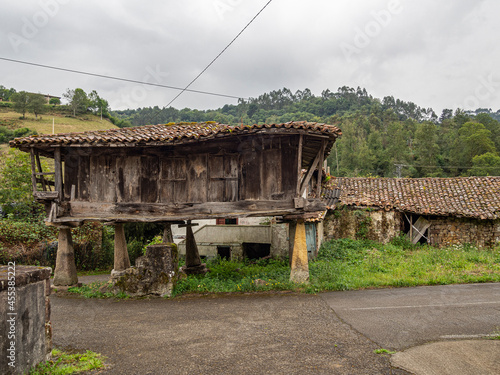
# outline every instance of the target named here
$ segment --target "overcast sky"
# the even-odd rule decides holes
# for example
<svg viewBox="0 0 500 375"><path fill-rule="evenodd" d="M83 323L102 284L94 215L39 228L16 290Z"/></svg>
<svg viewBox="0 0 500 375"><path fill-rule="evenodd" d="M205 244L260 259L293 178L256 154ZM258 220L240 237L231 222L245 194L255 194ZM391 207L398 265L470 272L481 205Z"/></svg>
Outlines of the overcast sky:
<svg viewBox="0 0 500 375"><path fill-rule="evenodd" d="M500 108L500 21L500 2L493 0L389 0L274 0L213 65L192 85L192 89L247 98L285 87L294 90L309 88L316 96L327 88L334 92L340 86L363 87L374 97L393 96L426 107L433 107L439 115L443 108ZM228 44L269 0L154 0L144 1L114 0L98 1L40 0L4 1L0 17L0 57L184 88ZM95 90L110 103L112 110L169 104L178 91L34 67L0 60L1 85L21 90L61 96L68 88L81 88L88 92ZM177 108L217 109L225 104L236 104L238 100L185 92L172 105Z"/></svg>

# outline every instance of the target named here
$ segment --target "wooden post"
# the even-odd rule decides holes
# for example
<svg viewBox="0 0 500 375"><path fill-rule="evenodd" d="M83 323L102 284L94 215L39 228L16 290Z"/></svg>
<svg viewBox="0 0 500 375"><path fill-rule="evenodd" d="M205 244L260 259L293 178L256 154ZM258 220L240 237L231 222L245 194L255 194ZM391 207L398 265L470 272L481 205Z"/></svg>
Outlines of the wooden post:
<svg viewBox="0 0 500 375"><path fill-rule="evenodd" d="M297 197L300 197L301 195L300 189L301 185L302 162L302 156L303 140L303 136L304 135L300 134L298 149L298 165L297 188L296 193Z"/></svg>
<svg viewBox="0 0 500 375"><path fill-rule="evenodd" d="M34 149L32 147L30 150L31 164L32 178L31 176L32 181L32 185L33 193L34 195L37 191L36 178L35 159Z"/></svg>
<svg viewBox="0 0 500 375"><path fill-rule="evenodd" d="M323 141L322 144L320 151L320 156L318 164L318 175L316 191L316 198L321 198L321 188L322 174L322 170L324 158L324 152L326 148L326 141Z"/></svg>
<svg viewBox="0 0 500 375"><path fill-rule="evenodd" d="M295 231L293 250L292 255L291 266L290 281L297 283L309 283L308 257L306 239L306 234L304 220L297 220Z"/></svg>
<svg viewBox="0 0 500 375"><path fill-rule="evenodd" d="M71 233L71 228L62 228L59 229L57 257L56 260L56 266L54 272L54 286L69 286L78 284L78 280L74 256L74 251Z"/></svg>
<svg viewBox="0 0 500 375"><path fill-rule="evenodd" d="M123 225L124 224L118 223L115 226L114 252L114 266L113 272L118 272L123 271L130 267L130 261L128 253L125 235Z"/></svg>

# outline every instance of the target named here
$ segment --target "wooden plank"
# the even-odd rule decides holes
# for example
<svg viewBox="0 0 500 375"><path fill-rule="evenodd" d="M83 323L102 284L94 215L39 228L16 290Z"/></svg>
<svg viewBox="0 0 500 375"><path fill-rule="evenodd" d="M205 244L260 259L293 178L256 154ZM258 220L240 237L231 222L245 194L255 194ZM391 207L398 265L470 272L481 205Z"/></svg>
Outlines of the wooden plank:
<svg viewBox="0 0 500 375"><path fill-rule="evenodd" d="M140 202L140 193L141 157L139 156L128 156L123 158L119 158L117 164L117 171L118 173L116 186L117 196L117 202Z"/></svg>
<svg viewBox="0 0 500 375"><path fill-rule="evenodd" d="M224 176L225 180L224 185L224 193L223 200L226 202L233 202L239 200L239 155L235 154L229 154L224 156Z"/></svg>
<svg viewBox="0 0 500 375"><path fill-rule="evenodd" d="M269 149L262 152L262 180L261 199L272 199L273 195L280 194L282 193L281 175L282 166L281 168L281 149Z"/></svg>
<svg viewBox="0 0 500 375"><path fill-rule="evenodd" d="M160 175L160 194L159 201L163 203L183 203L187 201L188 194L187 171L187 165L186 158L166 158L161 160L160 165L161 172Z"/></svg>
<svg viewBox="0 0 500 375"><path fill-rule="evenodd" d="M88 201L90 196L89 190L90 178L90 156L86 156L80 155L78 159L79 159L78 164L78 174L77 191L76 198L77 200Z"/></svg>
<svg viewBox="0 0 500 375"><path fill-rule="evenodd" d="M158 157L154 156L141 156L140 191L141 202L148 203L154 203L158 201L158 195L160 164Z"/></svg>
<svg viewBox="0 0 500 375"><path fill-rule="evenodd" d="M187 176L188 194L187 201L194 203L202 203L207 201L208 177L208 154L201 154L199 155L191 155L188 160L188 172Z"/></svg>
<svg viewBox="0 0 500 375"><path fill-rule="evenodd" d="M101 169L99 166L99 157L95 155L90 156L89 175L89 182L88 186L89 196L89 202L97 202L101 201L99 193L99 186L98 186L100 179L101 173Z"/></svg>
<svg viewBox="0 0 500 375"><path fill-rule="evenodd" d="M306 175L302 181L300 187L299 195L302 196L302 195L307 187L317 165L318 165L321 153L321 148L312 162L309 166Z"/></svg>
<svg viewBox="0 0 500 375"><path fill-rule="evenodd" d="M208 188L208 195L207 200L210 202L223 202L224 200L225 185L224 176L224 155L208 155L208 171L209 175Z"/></svg>
<svg viewBox="0 0 500 375"><path fill-rule="evenodd" d="M36 173L35 166L35 153L33 148L30 149L31 167L32 174L31 175L32 185L32 189L33 193L37 192L37 185L35 173Z"/></svg>
<svg viewBox="0 0 500 375"><path fill-rule="evenodd" d="M71 198L71 192L72 186L75 186L74 191L76 197L77 192L78 174L79 164L78 166L79 158L74 152L70 152L65 155L64 168L64 193L66 198Z"/></svg>
<svg viewBox="0 0 500 375"><path fill-rule="evenodd" d="M293 139L290 137L282 140L281 157L281 172L282 190L284 194L283 198L293 199L296 195L296 191L299 187L297 174L298 170L296 163L297 163L297 156L298 152L297 145L296 141L294 146Z"/></svg>
<svg viewBox="0 0 500 375"><path fill-rule="evenodd" d="M296 192L297 196L301 196L301 180L302 166L303 138L303 134L300 134L299 139L298 149L297 162L297 187Z"/></svg>
<svg viewBox="0 0 500 375"><path fill-rule="evenodd" d="M424 217L420 216L417 221L413 224L413 226L415 230L413 234L412 243L415 244L424 236L426 230L430 227L431 223L427 220Z"/></svg>
<svg viewBox="0 0 500 375"><path fill-rule="evenodd" d="M39 175L43 172L42 169L40 159L40 157L38 153L37 152L35 156L37 168L39 173L37 174ZM47 190L47 187L45 183L45 178L44 180L43 176L41 180L43 192Z"/></svg>
<svg viewBox="0 0 500 375"><path fill-rule="evenodd" d="M240 191L240 199L259 199L261 186L260 163L260 156L255 152L246 152L241 155L241 169L242 173Z"/></svg>
<svg viewBox="0 0 500 375"><path fill-rule="evenodd" d="M261 215L278 215L294 213L298 211L293 207L293 201L253 201L221 202L208 202L197 204L189 204L133 203L82 202L70 202L70 209L71 217L79 218L86 221L85 217L102 218L116 218L123 215L137 218L139 222L141 217L149 217L160 216L164 218L164 221L179 220L184 220L189 217L208 218L223 217L227 216L236 217L240 216L243 217L254 214Z"/></svg>
<svg viewBox="0 0 500 375"><path fill-rule="evenodd" d="M321 197L321 191L322 173L322 169L324 158L324 154L327 141L323 140L319 155L318 168L317 184L316 189L316 197L319 198Z"/></svg>
<svg viewBox="0 0 500 375"><path fill-rule="evenodd" d="M55 191L59 192L59 199L62 200L64 199L63 188L63 179L62 168L61 153L61 149L59 148L55 148L54 151L54 164L55 176L54 174L55 182Z"/></svg>

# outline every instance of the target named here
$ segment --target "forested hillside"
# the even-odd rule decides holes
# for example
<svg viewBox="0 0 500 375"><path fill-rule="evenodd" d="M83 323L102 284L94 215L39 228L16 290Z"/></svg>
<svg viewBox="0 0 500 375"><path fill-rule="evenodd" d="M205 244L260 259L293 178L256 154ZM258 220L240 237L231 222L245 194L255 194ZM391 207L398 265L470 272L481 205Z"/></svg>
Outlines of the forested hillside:
<svg viewBox="0 0 500 375"><path fill-rule="evenodd" d="M500 111L493 112L489 109L479 109L473 112L445 109L439 116L430 108L422 108L411 102L405 102L390 96L380 99L374 98L361 88L355 89L343 86L336 93L325 89L320 96L315 96L307 89L293 93L286 88L268 93L249 100L240 100L237 105L227 105L216 110L207 110L164 108L145 108L112 112L115 116L134 126L151 124L186 121L190 122L215 121L232 125L255 123L276 123L302 120L322 122L338 125L343 130L343 138L337 142L328 159L332 175L345 176L425 177L430 176L442 177L478 175L500 175L500 122Z"/></svg>

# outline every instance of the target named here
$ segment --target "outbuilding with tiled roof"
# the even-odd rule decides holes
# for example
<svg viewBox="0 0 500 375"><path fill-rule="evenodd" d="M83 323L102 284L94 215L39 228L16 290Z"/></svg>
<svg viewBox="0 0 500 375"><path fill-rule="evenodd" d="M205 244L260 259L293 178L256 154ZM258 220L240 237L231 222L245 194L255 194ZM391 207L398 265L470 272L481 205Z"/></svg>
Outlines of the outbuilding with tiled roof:
<svg viewBox="0 0 500 375"><path fill-rule="evenodd" d="M343 232L345 236L355 237L359 225L354 218L353 212L357 212L358 218L370 218L364 220L370 222L370 237L385 242L402 232L408 234L414 242L426 242L436 245L442 245L470 243L482 246L493 246L500 241L500 177L490 177L424 178L413 179L409 178L331 178L323 190L323 199L331 212L337 211L336 220L331 214L327 220L329 227L327 237Z"/></svg>

